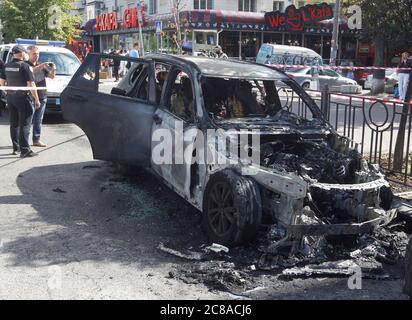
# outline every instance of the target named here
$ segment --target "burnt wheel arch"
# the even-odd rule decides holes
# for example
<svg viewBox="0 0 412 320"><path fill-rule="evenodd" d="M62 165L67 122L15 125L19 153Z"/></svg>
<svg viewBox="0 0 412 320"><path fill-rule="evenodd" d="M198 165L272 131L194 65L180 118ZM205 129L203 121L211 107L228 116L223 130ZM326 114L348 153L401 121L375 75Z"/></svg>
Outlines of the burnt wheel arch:
<svg viewBox="0 0 412 320"><path fill-rule="evenodd" d="M212 175L205 189L203 201L202 226L211 241L228 246L233 246L249 242L255 237L262 219L262 208L260 192L257 183L249 177L239 175L231 170L225 170Z"/></svg>

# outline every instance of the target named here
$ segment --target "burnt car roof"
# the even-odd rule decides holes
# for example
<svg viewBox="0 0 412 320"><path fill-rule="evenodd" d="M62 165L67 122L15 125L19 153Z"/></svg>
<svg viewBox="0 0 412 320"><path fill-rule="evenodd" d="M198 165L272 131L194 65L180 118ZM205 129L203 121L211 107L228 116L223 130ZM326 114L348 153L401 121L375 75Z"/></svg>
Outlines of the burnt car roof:
<svg viewBox="0 0 412 320"><path fill-rule="evenodd" d="M290 79L283 72L258 64L238 61L190 56L183 56L159 54L152 54L144 57L159 60L168 60L169 62L173 62L173 60L181 62L188 62L198 69L203 76L227 78L247 78L259 80L279 80L281 81Z"/></svg>

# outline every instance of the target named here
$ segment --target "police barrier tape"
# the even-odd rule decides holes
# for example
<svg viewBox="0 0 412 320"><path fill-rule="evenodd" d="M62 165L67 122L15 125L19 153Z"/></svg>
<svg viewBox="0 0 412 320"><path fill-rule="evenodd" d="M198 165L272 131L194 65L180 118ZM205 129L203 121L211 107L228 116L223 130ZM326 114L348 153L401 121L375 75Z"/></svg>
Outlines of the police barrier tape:
<svg viewBox="0 0 412 320"><path fill-rule="evenodd" d="M15 91L23 91L28 90L26 91L33 90L46 90L49 88L45 87L29 87L9 86L0 86L0 90L8 91L6 90Z"/></svg>
<svg viewBox="0 0 412 320"><path fill-rule="evenodd" d="M359 70L365 70L369 71L378 70L384 70L391 69L399 71L409 71L412 69L410 68L399 68L393 67L395 68L375 67L362 67L340 66L322 66L300 65L296 65L274 64L265 64L266 66L280 68L294 68L298 69L311 68L325 69L344 70L350 70L354 71Z"/></svg>

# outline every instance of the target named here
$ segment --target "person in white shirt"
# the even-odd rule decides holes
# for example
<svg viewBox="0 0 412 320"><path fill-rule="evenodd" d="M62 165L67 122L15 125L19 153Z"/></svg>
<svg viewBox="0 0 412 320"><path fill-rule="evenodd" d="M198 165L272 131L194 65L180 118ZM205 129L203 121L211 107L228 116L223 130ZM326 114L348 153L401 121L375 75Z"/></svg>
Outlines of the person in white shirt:
<svg viewBox="0 0 412 320"><path fill-rule="evenodd" d="M134 46L132 50L130 51L129 56L134 58L138 58L140 57L139 50L139 43L137 42L133 44L135 45Z"/></svg>

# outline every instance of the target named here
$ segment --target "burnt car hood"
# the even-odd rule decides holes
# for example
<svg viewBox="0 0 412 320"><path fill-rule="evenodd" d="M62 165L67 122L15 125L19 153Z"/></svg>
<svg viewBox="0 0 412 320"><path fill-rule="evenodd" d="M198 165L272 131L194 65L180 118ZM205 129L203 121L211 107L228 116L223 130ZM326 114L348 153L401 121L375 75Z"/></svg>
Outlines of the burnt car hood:
<svg viewBox="0 0 412 320"><path fill-rule="evenodd" d="M237 118L231 119L215 119L215 124L219 127L225 130L259 130L261 134L299 134L303 135L308 134L315 134L326 135L331 133L332 129L329 124L322 119L314 118L309 120L299 117L292 113L283 110L275 115L274 116L260 117Z"/></svg>

